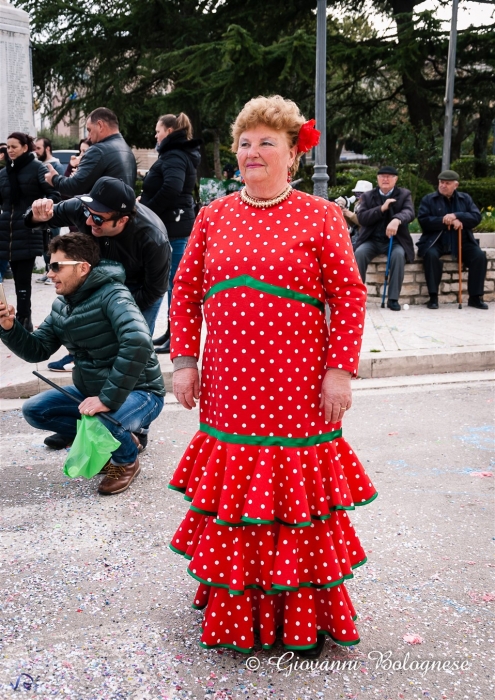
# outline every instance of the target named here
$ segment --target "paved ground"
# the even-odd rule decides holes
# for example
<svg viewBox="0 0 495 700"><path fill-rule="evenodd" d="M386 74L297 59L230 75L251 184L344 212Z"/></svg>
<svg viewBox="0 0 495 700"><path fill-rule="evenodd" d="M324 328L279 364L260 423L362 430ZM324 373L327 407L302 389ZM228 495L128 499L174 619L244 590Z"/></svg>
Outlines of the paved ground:
<svg viewBox="0 0 495 700"><path fill-rule="evenodd" d="M491 652L495 595L491 554L494 478L478 474L493 470L493 380L467 375L458 383L418 384L419 379L356 383L354 407L345 420L344 433L363 461L379 492L379 499L351 515L369 558L348 587L359 614L360 645L343 649L327 643L321 662L353 662L351 668L278 668L268 661L282 650L256 653L259 670L248 670L245 656L228 651L205 651L197 645L202 614L189 608L196 584L186 573L187 563L166 546L187 508L180 495L165 486L197 423L198 415L169 402L156 422L140 476L129 492L110 498L97 497L95 481L68 481L61 472L65 454L50 452L43 445L44 434L28 428L17 409L1 413L2 436L0 548L0 698L28 697L103 700L270 698L312 700L319 698L437 700L493 697ZM426 670L425 663L434 662L465 664L462 670ZM407 644L407 635L421 637L418 645Z"/></svg>
<svg viewBox="0 0 495 700"><path fill-rule="evenodd" d="M459 311L456 304L441 305L438 310L432 311L423 306L413 306L409 309L398 312L382 309L376 304L368 304L359 374L365 378L445 372L476 371L495 368L495 303L491 303L489 312L466 307ZM40 391L40 382L32 376L32 369L45 373L47 362L31 365L21 361L0 342L0 400L29 396ZM34 282L33 287L33 321L35 325L41 323L48 313L54 297L53 287ZM159 355L160 361L166 382L170 387L171 375L171 363L168 355ZM164 332L166 327L166 303L162 305L156 328L155 337ZM70 375L48 372L47 375L59 382L70 383ZM5 280L5 288L8 299L15 300L13 280ZM67 353L62 347L51 359L59 359ZM33 275L33 279L39 279L42 275Z"/></svg>

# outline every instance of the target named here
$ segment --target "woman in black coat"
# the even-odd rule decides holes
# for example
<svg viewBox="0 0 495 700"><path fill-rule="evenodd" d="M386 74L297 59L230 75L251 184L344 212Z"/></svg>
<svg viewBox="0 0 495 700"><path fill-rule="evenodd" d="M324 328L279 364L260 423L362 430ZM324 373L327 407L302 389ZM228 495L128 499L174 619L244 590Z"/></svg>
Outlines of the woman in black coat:
<svg viewBox="0 0 495 700"><path fill-rule="evenodd" d="M197 171L200 161L200 140L193 139L192 125L186 114L181 113L176 116L169 114L159 117L156 127L157 150L160 155L145 177L140 202L155 212L161 219L165 225L172 248L172 261L168 292L168 307L170 307L174 276L183 254L195 220L195 207L193 194L197 178ZM156 353L168 353L170 345L169 340L169 327L166 333L154 340Z"/></svg>
<svg viewBox="0 0 495 700"><path fill-rule="evenodd" d="M19 132L13 132L7 138L7 165L0 173L0 259L9 260L13 274L17 299L17 318L27 330L32 331L33 327L31 319L31 278L36 256L43 254L43 234L41 229L29 229L24 224L24 214L34 200L45 197L57 200L57 191L46 182L44 177L48 170L42 162L37 160L33 152L34 142L32 136Z"/></svg>

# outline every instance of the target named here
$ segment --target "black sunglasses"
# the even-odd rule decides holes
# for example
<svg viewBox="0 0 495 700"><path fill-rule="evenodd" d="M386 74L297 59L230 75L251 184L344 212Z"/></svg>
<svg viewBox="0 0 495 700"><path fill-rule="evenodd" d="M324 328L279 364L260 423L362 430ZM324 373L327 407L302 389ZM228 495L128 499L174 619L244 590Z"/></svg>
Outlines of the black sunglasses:
<svg viewBox="0 0 495 700"><path fill-rule="evenodd" d="M100 226L107 221L118 220L119 217L114 215L108 219L106 219L101 216L97 214L92 213L87 207L83 207L83 212L85 217L87 218L91 217L96 225Z"/></svg>
<svg viewBox="0 0 495 700"><path fill-rule="evenodd" d="M56 273L60 272L60 269L62 266L75 265L79 264L84 261L65 261L63 262L57 262L49 263L48 265L48 269L53 272Z"/></svg>

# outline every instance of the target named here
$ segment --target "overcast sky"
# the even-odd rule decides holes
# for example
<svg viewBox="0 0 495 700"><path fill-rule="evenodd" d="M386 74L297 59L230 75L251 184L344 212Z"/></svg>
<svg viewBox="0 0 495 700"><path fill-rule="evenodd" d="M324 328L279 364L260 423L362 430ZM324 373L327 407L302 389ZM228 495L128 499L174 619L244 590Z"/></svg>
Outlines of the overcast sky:
<svg viewBox="0 0 495 700"><path fill-rule="evenodd" d="M491 4L484 3L467 0L460 0L458 14L458 29L464 29L471 25L476 26L495 22L495 2ZM436 0L426 0L415 8L416 13L425 10L436 9L438 18L446 21L445 26L447 30L451 20L452 12L452 5L451 1L446 7L441 7ZM383 18L377 18L376 25L381 28L385 29L389 23Z"/></svg>

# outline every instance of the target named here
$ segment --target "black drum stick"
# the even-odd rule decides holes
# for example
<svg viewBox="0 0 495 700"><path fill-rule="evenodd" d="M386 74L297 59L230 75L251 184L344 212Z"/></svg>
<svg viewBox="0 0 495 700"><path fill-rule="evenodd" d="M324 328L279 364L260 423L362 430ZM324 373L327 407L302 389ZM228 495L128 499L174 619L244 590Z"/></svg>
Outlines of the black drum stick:
<svg viewBox="0 0 495 700"><path fill-rule="evenodd" d="M79 404L81 402L66 390L45 377L34 370L33 373L34 375L62 393L68 398ZM121 423L106 413L102 412L94 415L98 417L103 417L115 425L119 427L123 427Z"/></svg>

